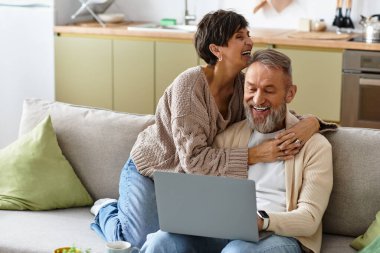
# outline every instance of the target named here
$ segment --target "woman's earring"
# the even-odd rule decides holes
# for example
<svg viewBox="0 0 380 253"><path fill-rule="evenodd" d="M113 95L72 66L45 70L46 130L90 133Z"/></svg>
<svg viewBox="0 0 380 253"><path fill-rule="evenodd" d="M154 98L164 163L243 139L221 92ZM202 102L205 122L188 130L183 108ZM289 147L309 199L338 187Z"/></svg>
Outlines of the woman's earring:
<svg viewBox="0 0 380 253"><path fill-rule="evenodd" d="M220 56L219 58L218 56L218 61L221 62L222 60L222 56Z"/></svg>

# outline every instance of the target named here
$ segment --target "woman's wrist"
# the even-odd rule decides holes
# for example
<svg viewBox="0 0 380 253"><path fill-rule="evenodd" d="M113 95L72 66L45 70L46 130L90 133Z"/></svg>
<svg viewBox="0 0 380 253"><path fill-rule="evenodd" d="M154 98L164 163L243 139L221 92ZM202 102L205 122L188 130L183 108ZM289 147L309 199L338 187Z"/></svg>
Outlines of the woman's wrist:
<svg viewBox="0 0 380 253"><path fill-rule="evenodd" d="M255 163L255 159L256 147L251 147L253 148L249 148L248 151L248 165L253 165Z"/></svg>

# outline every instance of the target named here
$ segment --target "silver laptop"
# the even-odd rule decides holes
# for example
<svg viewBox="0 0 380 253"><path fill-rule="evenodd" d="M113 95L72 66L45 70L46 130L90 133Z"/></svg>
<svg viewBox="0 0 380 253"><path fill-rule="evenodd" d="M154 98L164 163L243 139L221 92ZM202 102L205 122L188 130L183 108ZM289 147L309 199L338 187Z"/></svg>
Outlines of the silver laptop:
<svg viewBox="0 0 380 253"><path fill-rule="evenodd" d="M226 178L226 177L209 176L164 172L155 172L154 175L156 198L160 228L163 231L174 233L209 237L236 240L234 239L256 242L272 233L264 233L259 236L256 217L256 197L255 182L251 180Z"/></svg>

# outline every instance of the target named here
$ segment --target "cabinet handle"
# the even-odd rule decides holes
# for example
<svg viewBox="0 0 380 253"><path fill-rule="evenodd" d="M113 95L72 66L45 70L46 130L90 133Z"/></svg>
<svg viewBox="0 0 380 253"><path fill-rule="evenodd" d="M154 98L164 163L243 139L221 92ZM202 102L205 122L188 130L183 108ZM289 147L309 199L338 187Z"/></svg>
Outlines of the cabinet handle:
<svg viewBox="0 0 380 253"><path fill-rule="evenodd" d="M359 84L362 85L380 86L380 79L374 79L360 78L359 80Z"/></svg>

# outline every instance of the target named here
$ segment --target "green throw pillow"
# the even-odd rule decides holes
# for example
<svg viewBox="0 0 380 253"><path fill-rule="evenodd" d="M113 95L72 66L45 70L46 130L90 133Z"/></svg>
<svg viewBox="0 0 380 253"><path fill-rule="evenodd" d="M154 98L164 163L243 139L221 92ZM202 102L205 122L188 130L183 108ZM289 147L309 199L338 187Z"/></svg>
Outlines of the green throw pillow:
<svg viewBox="0 0 380 253"><path fill-rule="evenodd" d="M359 253L380 253L380 236L379 236L373 240L370 244L362 249Z"/></svg>
<svg viewBox="0 0 380 253"><path fill-rule="evenodd" d="M75 207L90 205L94 202L76 175L73 169L62 153L57 141L50 117L48 116L31 131L0 151L0 209L11 210L45 210Z"/></svg>
<svg viewBox="0 0 380 253"><path fill-rule="evenodd" d="M357 250L359 250L365 247L371 243L376 237L380 236L380 211L376 213L376 218L372 223L364 234L358 237L353 241L351 242L351 246Z"/></svg>

